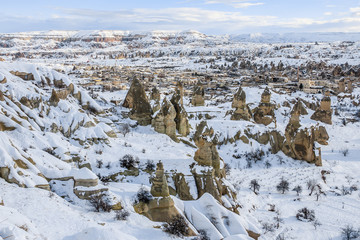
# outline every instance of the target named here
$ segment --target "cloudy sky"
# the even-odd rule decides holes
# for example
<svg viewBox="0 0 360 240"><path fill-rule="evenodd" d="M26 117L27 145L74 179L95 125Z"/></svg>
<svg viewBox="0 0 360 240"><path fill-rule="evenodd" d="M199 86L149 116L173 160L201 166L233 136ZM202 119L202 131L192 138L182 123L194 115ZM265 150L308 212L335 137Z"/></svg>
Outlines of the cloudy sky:
<svg viewBox="0 0 360 240"><path fill-rule="evenodd" d="M197 30L209 34L226 34L268 32L360 32L360 0L46 0L2 0L0 10L0 32L10 32L52 30L89 30L104 29L141 31L162 30Z"/></svg>

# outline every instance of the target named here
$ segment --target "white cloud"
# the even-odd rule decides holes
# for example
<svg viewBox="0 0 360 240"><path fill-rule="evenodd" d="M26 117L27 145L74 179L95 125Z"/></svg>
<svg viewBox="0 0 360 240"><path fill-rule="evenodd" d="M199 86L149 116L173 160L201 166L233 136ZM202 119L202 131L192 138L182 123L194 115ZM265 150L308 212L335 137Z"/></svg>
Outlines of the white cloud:
<svg viewBox="0 0 360 240"><path fill-rule="evenodd" d="M257 6L265 4L262 2L253 2L253 0L205 0L205 4L222 4L229 5L235 8L246 8L252 6Z"/></svg>
<svg viewBox="0 0 360 240"><path fill-rule="evenodd" d="M334 14L331 12L325 12L324 15L326 16L330 16Z"/></svg>
<svg viewBox="0 0 360 240"><path fill-rule="evenodd" d="M173 8L151 9L138 8L134 9L125 9L110 11L87 9L71 9L57 8L55 13L49 17L33 16L34 17L0 15L0 31L5 32L43 30L55 29L64 30L79 30L108 29L131 30L139 31L164 30L181 30L194 29L205 33L212 34L252 33L257 32L288 32L295 31L299 32L324 31L360 31L360 7L355 7L348 10L345 15L332 15L325 13L329 18L324 18L324 15L316 18L286 18L266 15L260 16L250 15L246 15L236 11L230 11L208 10L200 8ZM235 2L230 0L207 0L210 1Z"/></svg>

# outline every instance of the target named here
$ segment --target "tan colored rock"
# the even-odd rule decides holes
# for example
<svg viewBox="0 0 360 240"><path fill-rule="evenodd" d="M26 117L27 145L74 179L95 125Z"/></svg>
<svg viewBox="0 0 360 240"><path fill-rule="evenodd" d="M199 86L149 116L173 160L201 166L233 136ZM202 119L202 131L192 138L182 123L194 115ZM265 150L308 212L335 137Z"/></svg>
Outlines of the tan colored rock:
<svg viewBox="0 0 360 240"><path fill-rule="evenodd" d="M199 199L204 193L208 193L210 194L221 203L222 203L221 197L222 195L222 185L219 180L215 175L215 173L214 169L210 170L206 171L198 172L194 171L192 172L194 176L196 187L197 187L198 197Z"/></svg>
<svg viewBox="0 0 360 240"><path fill-rule="evenodd" d="M176 115L177 114L174 107L171 102L169 102L165 97L164 99L160 109L152 121L152 127L153 125L155 131L165 134L172 138L174 141L178 141L177 137L176 136L176 125L175 121Z"/></svg>
<svg viewBox="0 0 360 240"><path fill-rule="evenodd" d="M4 101L5 99L3 94L0 90L0 101Z"/></svg>
<svg viewBox="0 0 360 240"><path fill-rule="evenodd" d="M75 187L73 191L76 196L80 199L87 200L89 200L92 195L94 195L102 193L108 191L108 189L106 188L95 188L97 189L89 188L79 188Z"/></svg>
<svg viewBox="0 0 360 240"><path fill-rule="evenodd" d="M53 88L52 93L52 94L49 100L49 104L52 106L57 106L60 100L55 90Z"/></svg>
<svg viewBox="0 0 360 240"><path fill-rule="evenodd" d="M157 164L155 175L156 176L152 179L151 194L155 197L168 197L169 195L169 190L166 177L164 171L163 165L161 161Z"/></svg>
<svg viewBox="0 0 360 240"><path fill-rule="evenodd" d="M217 150L216 145L213 141L209 141L209 139L213 137L214 132L212 128L208 128L206 121L202 121L197 127L197 129L194 135L194 141L198 149L195 153L194 158L194 159L199 165L204 166L210 166L214 168L216 177L219 177L221 173L220 168L220 157Z"/></svg>
<svg viewBox="0 0 360 240"><path fill-rule="evenodd" d="M319 106L311 117L312 120L320 121L327 124L332 124L332 116L331 101L330 97L326 96L321 100L320 107Z"/></svg>
<svg viewBox="0 0 360 240"><path fill-rule="evenodd" d="M188 116L186 111L182 103L183 103L182 93L181 87L177 87L170 101L174 107L176 112L175 122L176 124L176 130L177 128L179 134L183 136L187 136L190 132L190 125L188 121Z"/></svg>
<svg viewBox="0 0 360 240"><path fill-rule="evenodd" d="M353 91L353 86L351 81L349 80L347 83L347 91L348 93L352 93Z"/></svg>
<svg viewBox="0 0 360 240"><path fill-rule="evenodd" d="M235 108L235 110L232 116L231 115L231 120L247 120L247 121L251 119L251 112L250 108L246 105L246 96L245 92L240 86L238 90L234 95L234 96L232 104L232 108Z"/></svg>
<svg viewBox="0 0 360 240"><path fill-rule="evenodd" d="M190 189L185 179L185 178L184 174L180 173L176 173L178 174L173 175L174 184L176 189L175 190L178 197L182 200L194 200L193 196L190 193Z"/></svg>
<svg viewBox="0 0 360 240"><path fill-rule="evenodd" d="M270 103L271 94L270 90L266 87L264 91L261 96L261 102L258 107L254 109L254 113L253 118L254 116L254 121L259 124L269 125L270 123L274 121L274 110L275 106L274 105Z"/></svg>
<svg viewBox="0 0 360 240"><path fill-rule="evenodd" d="M191 104L194 106L204 106L205 101L204 99L205 93L204 88L201 82L199 81L197 85L195 86L192 98L191 100Z"/></svg>
<svg viewBox="0 0 360 240"><path fill-rule="evenodd" d="M150 104L148 100L144 89L142 85L136 77L134 77L130 88L126 96L123 106L131 109L129 117L134 120L139 121L137 122L141 125L147 125L151 124L152 116L152 109Z"/></svg>
<svg viewBox="0 0 360 240"><path fill-rule="evenodd" d="M344 78L343 78L339 80L338 85L338 93L339 93L345 92L345 82Z"/></svg>
<svg viewBox="0 0 360 240"><path fill-rule="evenodd" d="M169 190L166 177L164 171L163 165L160 161L157 165L155 176L152 180L151 193L155 198L148 203L140 202L134 205L134 208L137 213L142 214L150 219L150 220L160 222L166 222L170 221L173 217L177 216L179 213L175 207L174 202L169 194Z"/></svg>
<svg viewBox="0 0 360 240"><path fill-rule="evenodd" d="M174 217L178 215L179 215L179 213L176 208L174 202L171 197L167 196L169 197L156 198L152 200L147 204L142 202L135 204L134 207L135 212L136 212L145 216L151 220L157 222L168 222Z"/></svg>
<svg viewBox="0 0 360 240"><path fill-rule="evenodd" d="M34 75L31 73L22 72L16 71L10 71L10 73L18 77L22 78L22 79L27 81L34 80Z"/></svg>
<svg viewBox="0 0 360 240"><path fill-rule="evenodd" d="M322 166L321 160L321 156L316 156L315 151L314 139L315 141L313 129L310 133L307 129L301 129L295 133L293 137L287 137L282 149L282 150L286 155L295 159L308 161L306 162L311 163L313 163L318 166Z"/></svg>
<svg viewBox="0 0 360 240"><path fill-rule="evenodd" d="M4 84L7 83L7 80L5 76L1 81L0 79L0 84Z"/></svg>
<svg viewBox="0 0 360 240"><path fill-rule="evenodd" d="M327 132L325 127L324 126L320 126L314 129L314 140L318 142L319 144L324 145L328 145L329 136Z"/></svg>
<svg viewBox="0 0 360 240"><path fill-rule="evenodd" d="M269 89L268 88L267 86L261 96L261 102L264 103L270 103L271 93Z"/></svg>
<svg viewBox="0 0 360 240"><path fill-rule="evenodd" d="M155 87L154 87L151 92L151 97L150 99L155 101L158 102L160 101L160 94L159 90Z"/></svg>

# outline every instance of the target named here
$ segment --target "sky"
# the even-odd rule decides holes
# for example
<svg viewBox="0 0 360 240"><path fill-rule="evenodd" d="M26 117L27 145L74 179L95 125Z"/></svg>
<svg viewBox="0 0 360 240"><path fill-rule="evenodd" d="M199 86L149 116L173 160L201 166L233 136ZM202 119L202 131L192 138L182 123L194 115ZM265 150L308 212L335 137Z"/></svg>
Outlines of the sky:
<svg viewBox="0 0 360 240"><path fill-rule="evenodd" d="M35 0L0 0L1 5L0 12L0 32L5 33L32 31L61 30L123 30L138 31L171 30L181 31L186 30L196 30L208 34L274 33L297 32L360 32L360 0L150 0Z"/></svg>

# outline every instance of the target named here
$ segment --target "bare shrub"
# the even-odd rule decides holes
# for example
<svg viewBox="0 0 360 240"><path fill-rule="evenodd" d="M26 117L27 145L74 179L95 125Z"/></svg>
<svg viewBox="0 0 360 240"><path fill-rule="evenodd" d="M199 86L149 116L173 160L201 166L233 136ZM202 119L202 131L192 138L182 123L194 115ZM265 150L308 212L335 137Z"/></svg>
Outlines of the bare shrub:
<svg viewBox="0 0 360 240"><path fill-rule="evenodd" d="M110 212L111 210L111 205L107 195L103 193L99 193L91 196L90 197L89 201L90 203L94 208L96 212L104 211L105 212Z"/></svg>
<svg viewBox="0 0 360 240"><path fill-rule="evenodd" d="M299 221L310 222L315 220L315 214L314 210L309 210L309 209L305 207L306 208L299 209L297 215L296 213L296 217Z"/></svg>
<svg viewBox="0 0 360 240"><path fill-rule="evenodd" d="M119 161L120 161L120 166L124 168L129 169L136 168L140 162L137 157L135 157L129 154L124 155Z"/></svg>
<svg viewBox="0 0 360 240"><path fill-rule="evenodd" d="M124 209L120 209L122 210L118 210L116 211L115 220L123 220L121 221L128 220L126 219L130 216L130 212Z"/></svg>
<svg viewBox="0 0 360 240"><path fill-rule="evenodd" d="M176 215L178 216L173 217L169 222L163 225L164 231L166 233L174 235L178 237L183 237L187 235L188 233L189 228L185 220L181 215Z"/></svg>
<svg viewBox="0 0 360 240"><path fill-rule="evenodd" d="M138 191L135 197L135 203L140 203L140 202L148 204L153 198L153 197L150 192L143 187L141 187Z"/></svg>

